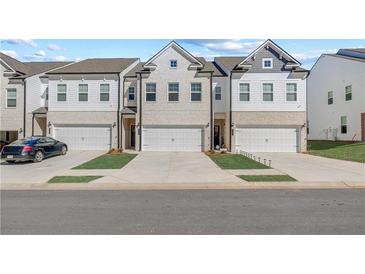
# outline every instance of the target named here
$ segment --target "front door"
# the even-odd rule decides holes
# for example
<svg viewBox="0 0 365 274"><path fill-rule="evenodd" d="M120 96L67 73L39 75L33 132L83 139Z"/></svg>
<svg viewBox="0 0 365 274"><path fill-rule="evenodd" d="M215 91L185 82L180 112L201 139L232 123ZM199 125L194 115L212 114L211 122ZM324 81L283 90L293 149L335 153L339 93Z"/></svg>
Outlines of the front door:
<svg viewBox="0 0 365 274"><path fill-rule="evenodd" d="M130 136L131 140L130 141L131 147L135 147L135 125L131 125L131 132Z"/></svg>
<svg viewBox="0 0 365 274"><path fill-rule="evenodd" d="M220 127L219 125L215 125L214 128L214 149L218 146L220 146Z"/></svg>

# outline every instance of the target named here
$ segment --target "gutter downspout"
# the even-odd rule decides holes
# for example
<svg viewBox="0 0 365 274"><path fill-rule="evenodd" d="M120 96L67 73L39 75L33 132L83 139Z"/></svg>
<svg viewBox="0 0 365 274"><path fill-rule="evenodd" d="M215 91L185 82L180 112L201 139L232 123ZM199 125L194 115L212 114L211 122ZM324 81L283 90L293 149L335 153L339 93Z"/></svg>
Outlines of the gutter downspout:
<svg viewBox="0 0 365 274"><path fill-rule="evenodd" d="M138 130L139 136L139 151L141 151L142 145L142 74L140 73L136 73L140 75L139 80L139 114L139 126Z"/></svg>
<svg viewBox="0 0 365 274"><path fill-rule="evenodd" d="M214 108L213 101L213 72L211 72L210 83L210 140L210 150L213 150L214 148L214 135L213 131L214 127L214 111L213 106Z"/></svg>
<svg viewBox="0 0 365 274"><path fill-rule="evenodd" d="M120 75L119 73L117 74L118 78L118 100L117 117L117 147L119 150L120 146L120 116L119 118L120 112Z"/></svg>
<svg viewBox="0 0 365 274"><path fill-rule="evenodd" d="M228 150L232 152L232 119L232 71L230 71L230 77L229 94L230 98L229 99L229 130L230 128L229 137L229 147L231 148Z"/></svg>
<svg viewBox="0 0 365 274"><path fill-rule="evenodd" d="M23 136L25 139L26 135L26 79L24 79L24 108L23 113L24 111L23 116Z"/></svg>

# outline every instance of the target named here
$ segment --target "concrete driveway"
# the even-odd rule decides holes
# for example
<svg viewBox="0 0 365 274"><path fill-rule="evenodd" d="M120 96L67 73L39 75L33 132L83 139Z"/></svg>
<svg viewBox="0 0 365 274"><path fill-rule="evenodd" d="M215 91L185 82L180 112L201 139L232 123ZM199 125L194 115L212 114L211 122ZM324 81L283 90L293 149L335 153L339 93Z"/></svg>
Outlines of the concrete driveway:
<svg viewBox="0 0 365 274"><path fill-rule="evenodd" d="M242 180L231 174L224 171L215 165L204 153L194 152L140 152L137 157L122 169L115 171L104 177L92 182L95 183L180 183L229 183L242 182ZM78 173L82 174L83 171L73 170L74 174Z"/></svg>
<svg viewBox="0 0 365 274"><path fill-rule="evenodd" d="M5 162L1 162L0 168L1 174L1 184L25 184L44 183L54 176L58 175L63 172L71 168L94 158L100 155L106 153L102 151L70 151L64 156L57 156L50 158L45 159L39 163L28 162L12 164L9 164Z"/></svg>
<svg viewBox="0 0 365 274"><path fill-rule="evenodd" d="M262 158L271 159L272 161L272 167L295 178L299 181L306 182L365 182L365 164L357 163L358 162L345 161L321 157L298 153L253 153L253 154Z"/></svg>

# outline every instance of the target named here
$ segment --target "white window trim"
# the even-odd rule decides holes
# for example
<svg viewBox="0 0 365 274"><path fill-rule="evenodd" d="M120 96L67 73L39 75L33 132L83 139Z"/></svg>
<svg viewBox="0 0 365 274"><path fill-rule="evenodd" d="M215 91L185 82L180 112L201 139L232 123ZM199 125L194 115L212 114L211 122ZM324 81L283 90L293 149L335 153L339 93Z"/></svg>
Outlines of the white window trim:
<svg viewBox="0 0 365 274"><path fill-rule="evenodd" d="M273 58L263 58L262 61L262 68L265 69L272 69L273 67ZM265 61L270 61L271 62L271 66L269 67L265 67Z"/></svg>
<svg viewBox="0 0 365 274"><path fill-rule="evenodd" d="M201 82L190 82L190 102L193 103L201 103L202 101L202 92L203 86ZM192 84L200 84L201 88L200 93L200 101L192 101L192 92L193 94L192 88ZM199 93L196 91L194 91L194 93Z"/></svg>
<svg viewBox="0 0 365 274"><path fill-rule="evenodd" d="M298 82L294 81L287 81L289 82L285 82L285 101L289 103L297 103L298 101ZM293 92L288 92L287 88L287 84L296 84L296 92L295 90L296 96L296 100L294 101L288 101L287 98L287 94L290 93L295 93Z"/></svg>
<svg viewBox="0 0 365 274"><path fill-rule="evenodd" d="M57 83L56 88L56 102L59 103L66 103L67 101L67 95L68 85L65 83L60 82L62 83ZM66 94L66 100L64 101L59 101L58 99L58 95L59 93L62 94ZM66 91L64 93L62 92L58 92L58 87L59 85L63 85L66 86Z"/></svg>
<svg viewBox="0 0 365 274"><path fill-rule="evenodd" d="M178 65L178 63L177 59L170 59L169 62L169 68L172 69L177 69ZM172 67L171 64L172 61L175 61L176 63L176 67Z"/></svg>
<svg viewBox="0 0 365 274"><path fill-rule="evenodd" d="M353 97L352 98L353 90L353 85L351 84L347 84L349 85L345 85L345 98L345 102L350 101L352 101ZM346 100L346 98L347 94L351 94L351 99L350 100ZM349 87L351 88L351 92L347 93L347 89L346 88Z"/></svg>
<svg viewBox="0 0 365 274"><path fill-rule="evenodd" d="M99 84L99 102L103 103L107 103L110 102L110 84L108 83L103 83ZM106 94L106 92L101 92L101 86L103 85L108 85L109 87L108 92L109 96L109 100L107 101L102 101L101 98L101 94Z"/></svg>
<svg viewBox="0 0 365 274"><path fill-rule="evenodd" d="M262 81L261 84L261 88L262 102L265 103L274 103L274 95L275 87L274 82L270 81ZM273 88L272 92L273 96L273 100L271 101L264 101L264 93L265 93L263 88L264 84L272 84Z"/></svg>
<svg viewBox="0 0 365 274"><path fill-rule="evenodd" d="M334 105L334 94L333 90L329 90L328 92L327 90L327 104L328 106L333 105ZM330 98L332 98L332 104L329 104L328 102ZM330 93L332 93L332 97L330 97L329 96Z"/></svg>
<svg viewBox="0 0 365 274"><path fill-rule="evenodd" d="M180 101L180 83L178 82L168 82L167 85L167 102L170 103L179 103ZM178 92L173 91L172 93L177 93L178 95L178 101L170 101L169 98L169 84L178 84Z"/></svg>
<svg viewBox="0 0 365 274"><path fill-rule="evenodd" d="M136 101L136 87L133 85L132 85L128 87L128 90L127 99L129 102L133 102ZM129 93L130 88L133 88L134 99L132 100L129 99L130 91Z"/></svg>
<svg viewBox="0 0 365 274"><path fill-rule="evenodd" d="M144 102L146 103L150 103L152 104L157 102L157 83L155 82L146 82L144 88L145 86L145 93L144 91L145 95ZM147 101L147 93L153 93L151 92L147 92L147 84L154 84L155 86L155 93L154 91L155 96L155 100L153 101Z"/></svg>
<svg viewBox="0 0 365 274"><path fill-rule="evenodd" d="M77 98L79 103L88 103L89 101L89 85L84 83L80 84L78 84L78 89ZM80 101L80 96L79 98L80 93L83 94L87 94L87 101ZM87 87L87 93L85 92L80 92L80 85L86 85Z"/></svg>
<svg viewBox="0 0 365 274"><path fill-rule="evenodd" d="M239 82L238 85L238 102L241 103L250 103L251 101L251 82L245 81L243 82ZM241 93L240 89L240 85L243 84L248 84L249 86L249 93L248 91L250 99L249 101L241 101L240 98Z"/></svg>
<svg viewBox="0 0 365 274"><path fill-rule="evenodd" d="M218 83L214 88L214 100L217 101L222 101L222 88ZM217 95L216 90L217 87L221 88L220 89L220 98L221 96L220 100L217 100L216 97L216 93Z"/></svg>
<svg viewBox="0 0 365 274"><path fill-rule="evenodd" d="M16 109L18 105L18 101L17 96L18 92L16 88L6 88L6 108L11 109ZM8 104L8 90L10 89L14 89L16 93L15 102L16 102L15 107L9 107Z"/></svg>

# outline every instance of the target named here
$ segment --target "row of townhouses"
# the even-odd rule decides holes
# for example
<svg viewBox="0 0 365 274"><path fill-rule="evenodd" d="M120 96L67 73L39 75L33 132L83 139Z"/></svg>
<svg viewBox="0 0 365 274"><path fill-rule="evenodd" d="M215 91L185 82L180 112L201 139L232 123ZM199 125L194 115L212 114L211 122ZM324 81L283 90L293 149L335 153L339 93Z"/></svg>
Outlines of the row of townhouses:
<svg viewBox="0 0 365 274"><path fill-rule="evenodd" d="M353 56L354 51L340 52L333 55L322 55L308 79L309 71L300 67L300 63L270 39L247 56L216 57L213 62L194 56L173 40L145 63L136 58L87 59L79 62L21 62L1 53L1 140L10 141L22 137L37 135L49 136L67 143L70 149L97 149L104 150L115 148L149 151L206 151L219 148L225 148L230 151L305 152L309 123L309 137L316 139L347 139L351 137L357 140L364 138L365 52L360 50ZM352 77L346 78L349 70ZM336 83L330 84L334 79Z"/></svg>

